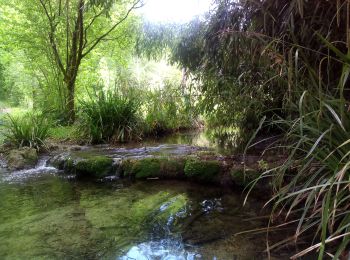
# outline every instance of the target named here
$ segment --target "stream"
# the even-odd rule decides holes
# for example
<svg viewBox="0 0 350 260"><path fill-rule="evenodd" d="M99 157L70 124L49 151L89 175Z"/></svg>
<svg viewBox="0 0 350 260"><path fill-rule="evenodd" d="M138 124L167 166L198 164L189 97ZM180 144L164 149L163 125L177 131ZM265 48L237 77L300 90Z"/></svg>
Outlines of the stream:
<svg viewBox="0 0 350 260"><path fill-rule="evenodd" d="M0 167L0 259L118 259L122 260L175 259L181 260L204 259L266 259L262 252L265 248L265 234L253 234L235 235L236 233L251 229L261 228L266 225L266 219L257 217L261 214L262 202L251 198L243 208L242 203L244 197L241 192L186 182L153 180L137 182L116 179L100 181L78 181L71 176L63 174L54 168L47 165L48 157L42 157L34 169L10 172ZM146 148L134 147L112 148L103 146L85 149L91 153L116 154L122 156L145 156L145 151L157 152L170 154L187 151L194 148L184 143L202 145L192 138L174 137L178 139L148 143ZM271 259L288 259L288 255L279 254Z"/></svg>

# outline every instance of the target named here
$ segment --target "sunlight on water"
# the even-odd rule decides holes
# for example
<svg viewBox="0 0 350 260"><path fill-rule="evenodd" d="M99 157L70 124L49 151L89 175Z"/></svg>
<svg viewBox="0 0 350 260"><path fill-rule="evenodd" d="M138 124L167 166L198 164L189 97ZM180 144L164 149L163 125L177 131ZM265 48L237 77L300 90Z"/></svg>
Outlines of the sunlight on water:
<svg viewBox="0 0 350 260"><path fill-rule="evenodd" d="M40 258L59 259L67 258L92 259L100 258L109 259L230 259L233 253L244 256L252 256L260 253L250 240L238 240L232 236L236 232L241 231L248 226L255 227L260 223L241 220L256 215L253 205L242 211L239 195L232 194L228 195L217 189L180 182L148 182L132 184L114 181L103 183L78 182L57 176L42 165L37 169L25 172L0 175L0 259L36 259ZM248 250L255 247L255 251ZM24 173L29 175L23 178Z"/></svg>
<svg viewBox="0 0 350 260"><path fill-rule="evenodd" d="M196 259L201 258L200 254L193 252L189 252L185 250L184 246L181 241L171 240L162 240L160 241L155 241L143 243L140 244L131 248L126 255L119 258L121 260L129 260L133 259L142 260L156 259L167 260L192 260Z"/></svg>

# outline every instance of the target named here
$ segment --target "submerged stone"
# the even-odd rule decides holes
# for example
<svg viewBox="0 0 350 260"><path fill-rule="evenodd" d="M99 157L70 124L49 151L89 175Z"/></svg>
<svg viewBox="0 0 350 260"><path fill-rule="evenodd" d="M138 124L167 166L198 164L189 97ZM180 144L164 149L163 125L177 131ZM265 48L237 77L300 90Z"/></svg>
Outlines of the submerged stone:
<svg viewBox="0 0 350 260"><path fill-rule="evenodd" d="M27 147L23 147L19 149L10 150L10 151L6 158L7 160L7 165L10 169L17 170L26 169L31 168L35 166L38 160L38 155L36 149Z"/></svg>
<svg viewBox="0 0 350 260"><path fill-rule="evenodd" d="M102 178L107 176L113 173L113 159L106 156L94 156L87 159L84 159L77 162L75 168L76 175L78 178L87 177Z"/></svg>
<svg viewBox="0 0 350 260"><path fill-rule="evenodd" d="M187 159L185 165L184 171L185 175L191 179L203 182L213 182L217 181L219 175L221 170L221 167L220 162L212 160L204 161L194 157Z"/></svg>
<svg viewBox="0 0 350 260"><path fill-rule="evenodd" d="M48 164L49 164L56 168L60 170L64 170L65 172L69 173L73 171L76 163L74 159L71 157L70 153L62 153L51 158L48 162Z"/></svg>

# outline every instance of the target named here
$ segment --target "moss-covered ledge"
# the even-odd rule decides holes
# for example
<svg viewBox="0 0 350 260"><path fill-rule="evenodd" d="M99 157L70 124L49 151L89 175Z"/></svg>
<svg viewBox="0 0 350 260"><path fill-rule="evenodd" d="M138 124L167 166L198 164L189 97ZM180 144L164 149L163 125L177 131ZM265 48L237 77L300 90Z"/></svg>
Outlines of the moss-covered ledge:
<svg viewBox="0 0 350 260"><path fill-rule="evenodd" d="M96 156L76 162L75 170L77 178L83 178L90 177L100 179L110 175L114 174L113 169L113 159L106 156Z"/></svg>
<svg viewBox="0 0 350 260"><path fill-rule="evenodd" d="M139 179L157 178L166 179L180 179L185 177L184 174L185 157L155 157L156 158L130 159L124 160L121 165L121 170L124 177Z"/></svg>
<svg viewBox="0 0 350 260"><path fill-rule="evenodd" d="M67 153L63 153L54 157L50 160L51 164L64 172L71 174L75 174L77 179L85 178L102 179L108 176L115 176L119 178L134 180L165 179L187 180L202 183L227 186L232 186L245 188L255 180L260 177L263 171L257 162L251 167L244 167L240 161L235 161L226 157L220 157L210 154L205 154L199 153L194 155L170 156L151 156L140 158L113 158L103 155L90 155L83 157L75 157ZM259 190L264 189L272 189L268 179L264 178L263 181L259 181L256 186Z"/></svg>

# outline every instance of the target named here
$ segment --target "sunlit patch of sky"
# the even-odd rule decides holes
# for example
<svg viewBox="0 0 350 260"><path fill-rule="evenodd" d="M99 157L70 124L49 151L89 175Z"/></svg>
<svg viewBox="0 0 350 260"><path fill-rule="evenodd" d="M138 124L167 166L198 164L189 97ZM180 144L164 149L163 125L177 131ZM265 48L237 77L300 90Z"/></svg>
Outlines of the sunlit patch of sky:
<svg viewBox="0 0 350 260"><path fill-rule="evenodd" d="M145 19L151 22L185 23L191 20L195 17L203 14L208 11L209 11L212 0L144 0L144 6L139 10Z"/></svg>

